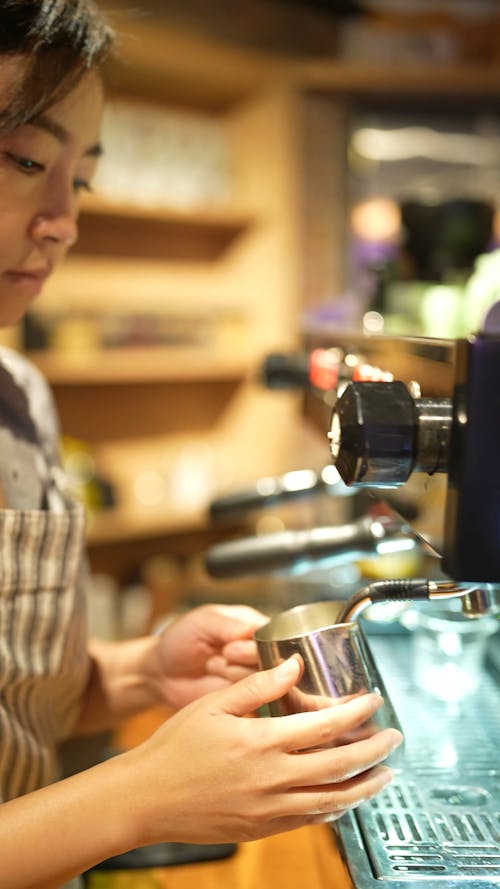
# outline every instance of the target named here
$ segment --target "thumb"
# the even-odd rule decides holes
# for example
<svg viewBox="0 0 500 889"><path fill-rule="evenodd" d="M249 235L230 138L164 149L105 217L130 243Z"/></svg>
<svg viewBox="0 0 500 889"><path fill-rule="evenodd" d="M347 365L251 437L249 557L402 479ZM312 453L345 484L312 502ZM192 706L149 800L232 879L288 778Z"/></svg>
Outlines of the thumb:
<svg viewBox="0 0 500 889"><path fill-rule="evenodd" d="M271 669L254 673L225 689L220 695L219 699L220 707L223 712L237 716L244 716L255 711L260 707L283 696L299 680L302 670L302 661L300 656L294 655L276 667Z"/></svg>

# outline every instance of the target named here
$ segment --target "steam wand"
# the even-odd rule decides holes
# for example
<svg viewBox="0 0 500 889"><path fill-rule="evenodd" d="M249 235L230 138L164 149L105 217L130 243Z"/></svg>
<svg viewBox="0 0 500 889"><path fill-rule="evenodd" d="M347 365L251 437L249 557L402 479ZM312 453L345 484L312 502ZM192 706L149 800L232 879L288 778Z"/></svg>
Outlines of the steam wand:
<svg viewBox="0 0 500 889"><path fill-rule="evenodd" d="M367 608L371 605L382 602L436 600L468 596L476 591L475 587L466 587L451 581L433 581L422 578L377 581L362 588L347 601L339 614L337 623L345 623L354 620Z"/></svg>

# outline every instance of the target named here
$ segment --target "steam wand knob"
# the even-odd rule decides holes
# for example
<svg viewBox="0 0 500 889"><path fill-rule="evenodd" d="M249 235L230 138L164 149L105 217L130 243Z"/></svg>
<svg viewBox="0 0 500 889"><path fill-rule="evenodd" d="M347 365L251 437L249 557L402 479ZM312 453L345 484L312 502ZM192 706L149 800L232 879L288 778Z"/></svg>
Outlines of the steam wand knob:
<svg viewBox="0 0 500 889"><path fill-rule="evenodd" d="M450 399L413 398L405 384L400 381L386 382L354 382L347 386L335 406L328 435L334 464L346 485L362 486L397 487L405 483L414 471L433 473L447 471L452 415L452 403Z"/></svg>

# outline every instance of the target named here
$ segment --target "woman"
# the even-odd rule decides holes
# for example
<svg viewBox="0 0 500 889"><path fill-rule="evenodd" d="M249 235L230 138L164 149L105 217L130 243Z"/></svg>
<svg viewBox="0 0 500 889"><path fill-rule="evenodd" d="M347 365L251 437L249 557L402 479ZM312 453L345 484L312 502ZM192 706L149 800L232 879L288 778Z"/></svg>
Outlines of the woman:
<svg viewBox="0 0 500 889"><path fill-rule="evenodd" d="M378 792L391 778L390 770L378 765L402 739L390 729L346 746L317 749L364 722L381 702L373 694L330 709L270 721L242 718L292 688L300 673L300 664L294 657L276 669L255 674L255 648L250 636L264 618L252 609L199 608L170 625L161 635L120 643L86 642L82 589L85 574L83 514L68 493L57 456L57 423L46 384L24 358L2 348L0 355L0 724L0 884L3 889L56 888L103 859L139 846L164 841L211 843L250 840L335 816ZM3 0L0 13L0 325L17 323L77 236L78 196L90 185L100 151L99 132L103 96L98 72L112 38L91 0ZM67 779L57 780L57 745L71 735L90 734L112 726L120 719L159 702L180 709L144 744Z"/></svg>

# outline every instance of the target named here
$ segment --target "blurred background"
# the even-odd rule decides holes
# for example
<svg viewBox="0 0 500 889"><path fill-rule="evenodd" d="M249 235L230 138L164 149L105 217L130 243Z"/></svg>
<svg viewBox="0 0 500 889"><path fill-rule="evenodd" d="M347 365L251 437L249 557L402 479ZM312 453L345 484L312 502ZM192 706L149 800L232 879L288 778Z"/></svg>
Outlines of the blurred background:
<svg viewBox="0 0 500 889"><path fill-rule="evenodd" d="M184 602L214 597L213 589L199 573L198 554L227 531L211 527L206 506L219 494L272 474L329 463L325 427L311 419L303 392L268 390L259 378L262 361L272 352L300 352L332 339L348 342L362 331L443 338L461 336L475 329L490 304L500 297L500 14L496 0L210 0L145 0L105 3L120 40L107 74L108 102L103 133L105 151L92 194L84 198L79 244L21 327L4 335L6 343L26 351L50 380L61 416L65 464L76 492L86 503L89 519L88 542L93 576L91 619L100 635L112 637L138 633ZM317 524L322 503L305 501L288 510L269 511L228 532L251 533Z"/></svg>

